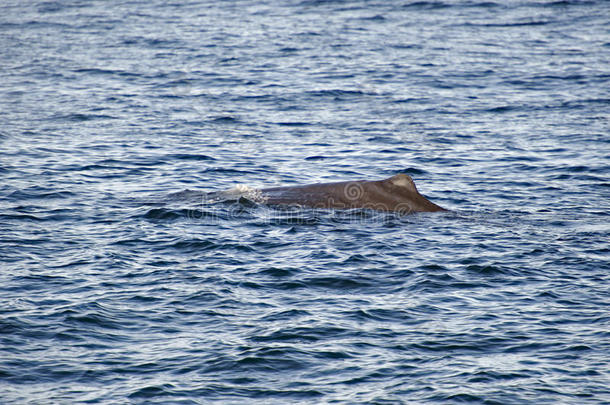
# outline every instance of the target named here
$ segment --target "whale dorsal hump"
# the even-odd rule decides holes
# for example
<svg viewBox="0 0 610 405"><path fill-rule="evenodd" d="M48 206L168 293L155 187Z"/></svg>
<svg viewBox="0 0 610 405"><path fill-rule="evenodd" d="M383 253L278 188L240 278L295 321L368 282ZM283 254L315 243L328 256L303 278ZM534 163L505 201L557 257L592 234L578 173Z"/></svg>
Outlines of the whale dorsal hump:
<svg viewBox="0 0 610 405"><path fill-rule="evenodd" d="M394 176L389 179L390 182L394 185L398 187L405 188L411 192L416 193L418 193L417 189L414 182L410 176L402 173Z"/></svg>

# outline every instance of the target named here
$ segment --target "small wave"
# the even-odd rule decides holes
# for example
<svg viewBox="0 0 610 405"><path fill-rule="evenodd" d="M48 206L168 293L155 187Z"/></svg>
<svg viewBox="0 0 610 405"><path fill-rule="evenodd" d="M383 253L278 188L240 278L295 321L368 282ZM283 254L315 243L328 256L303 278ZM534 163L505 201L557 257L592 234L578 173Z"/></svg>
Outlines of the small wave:
<svg viewBox="0 0 610 405"><path fill-rule="evenodd" d="M14 220L21 221L25 220L34 221L43 221L43 218L30 214L0 214L0 219L8 221Z"/></svg>
<svg viewBox="0 0 610 405"><path fill-rule="evenodd" d="M148 386L140 388L128 395L128 398L137 400L148 399L163 397L174 394L176 388L174 385L166 383L161 385L153 386ZM145 371L140 369L140 373Z"/></svg>
<svg viewBox="0 0 610 405"><path fill-rule="evenodd" d="M482 275L486 276L495 275L505 275L511 273L506 270L494 265L482 265L472 264L468 266L467 265L466 270Z"/></svg>
<svg viewBox="0 0 610 405"><path fill-rule="evenodd" d="M198 154L169 154L171 155L167 155L167 158L171 160L177 160L198 161L207 161L216 160L216 159L208 155Z"/></svg>
<svg viewBox="0 0 610 405"><path fill-rule="evenodd" d="M74 69L73 72L78 73L84 73L94 75L114 75L121 72L122 71L99 68L82 68L78 69Z"/></svg>
<svg viewBox="0 0 610 405"><path fill-rule="evenodd" d="M403 9L437 10L449 8L492 8L499 7L503 4L501 3L487 1L477 2L456 2L434 1L415 1L413 2L409 2L403 5Z"/></svg>
<svg viewBox="0 0 610 405"><path fill-rule="evenodd" d="M217 116L219 117L214 117L209 119L206 123L219 124L234 124L242 122L237 118L232 116Z"/></svg>
<svg viewBox="0 0 610 405"><path fill-rule="evenodd" d="M308 122L278 122L275 124L279 126L298 127L302 127L307 126L312 124Z"/></svg>
<svg viewBox="0 0 610 405"><path fill-rule="evenodd" d="M182 209L178 210L169 209L163 208L154 208L145 213L143 217L148 219L165 220L173 220L181 218L189 217L189 210Z"/></svg>
<svg viewBox="0 0 610 405"><path fill-rule="evenodd" d="M270 267L266 269L259 272L259 274L260 274L277 278L289 277L293 275L298 273L300 271L296 268L286 268Z"/></svg>
<svg viewBox="0 0 610 405"><path fill-rule="evenodd" d="M207 239L192 239L188 240L182 240L169 245L167 247L174 249L191 251L195 251L214 250L218 248L223 248L227 249L228 245L223 245Z"/></svg>
<svg viewBox="0 0 610 405"><path fill-rule="evenodd" d="M67 29L71 28L70 24L53 22L43 21L37 21L29 21L18 23L11 23L7 22L0 24L0 29L6 28L9 29L15 29L15 28L27 30L32 29L56 29L60 30Z"/></svg>
<svg viewBox="0 0 610 405"><path fill-rule="evenodd" d="M101 119L115 119L116 117L104 114L96 114L74 113L64 115L57 115L50 118L54 121L56 120L61 121L78 122L82 122Z"/></svg>
<svg viewBox="0 0 610 405"><path fill-rule="evenodd" d="M387 20L383 15L377 14L379 15L376 15L368 17L362 17L358 20L365 21L382 22Z"/></svg>
<svg viewBox="0 0 610 405"><path fill-rule="evenodd" d="M596 4L596 1L578 0L557 0L559 1L543 2L539 2L525 3L529 6L536 7L541 7L550 8L556 7L579 6L590 6Z"/></svg>
<svg viewBox="0 0 610 405"><path fill-rule="evenodd" d="M519 21L515 22L495 23L480 23L482 24L474 23L468 23L464 25L467 25L494 28L504 28L521 27L536 26L540 26L547 25L553 22L548 20L536 20L532 21Z"/></svg>
<svg viewBox="0 0 610 405"><path fill-rule="evenodd" d="M435 9L440 9L447 8L451 7L451 4L445 2L439 1L416 1L410 2L402 6L403 8L408 9L428 9L426 10Z"/></svg>
<svg viewBox="0 0 610 405"><path fill-rule="evenodd" d="M37 186L33 186L22 190L17 190L8 195L8 199L20 200L43 199L61 199L71 197L76 195L74 193L66 190L61 190L57 191L50 189L42 187Z"/></svg>
<svg viewBox="0 0 610 405"><path fill-rule="evenodd" d="M345 290L349 290L365 288L377 285L374 280L362 277L357 278L345 277L314 277L303 280L304 284L309 287L318 288L330 289Z"/></svg>
<svg viewBox="0 0 610 405"><path fill-rule="evenodd" d="M250 172L248 171L241 170L223 167L209 167L204 170L204 172L215 172L239 175L243 175L250 174Z"/></svg>
<svg viewBox="0 0 610 405"><path fill-rule="evenodd" d="M329 89L331 90L322 90L310 91L306 92L307 95L313 97L332 97L336 100L340 100L342 98L363 96L369 94L362 91L356 90Z"/></svg>
<svg viewBox="0 0 610 405"><path fill-rule="evenodd" d="M499 107L494 107L483 110L486 112L495 113L504 113L516 111L520 111L524 108L520 106L497 106Z"/></svg>
<svg viewBox="0 0 610 405"><path fill-rule="evenodd" d="M349 334L350 330L339 327L327 326L305 327L295 327L287 326L285 328L265 334L251 337L251 340L258 342L286 342L290 341L311 342L317 342L321 340L333 338L340 338L341 336Z"/></svg>

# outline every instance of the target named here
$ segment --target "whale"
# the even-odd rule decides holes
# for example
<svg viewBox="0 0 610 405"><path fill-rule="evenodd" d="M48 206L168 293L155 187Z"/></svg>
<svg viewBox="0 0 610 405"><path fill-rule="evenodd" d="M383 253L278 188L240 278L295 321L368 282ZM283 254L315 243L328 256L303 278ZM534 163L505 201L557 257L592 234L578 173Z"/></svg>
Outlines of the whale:
<svg viewBox="0 0 610 405"><path fill-rule="evenodd" d="M291 206L334 209L352 209L357 208L406 214L422 212L430 212L447 211L446 209L430 201L418 191L413 180L409 175L401 173L382 180L364 180L311 184L307 185L264 188L257 190L257 201L272 206Z"/></svg>

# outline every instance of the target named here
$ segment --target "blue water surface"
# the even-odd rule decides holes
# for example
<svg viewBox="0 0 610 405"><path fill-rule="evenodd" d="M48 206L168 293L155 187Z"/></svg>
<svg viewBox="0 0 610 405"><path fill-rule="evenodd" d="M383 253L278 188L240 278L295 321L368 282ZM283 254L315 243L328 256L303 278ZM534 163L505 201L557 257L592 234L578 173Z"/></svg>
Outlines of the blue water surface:
<svg viewBox="0 0 610 405"><path fill-rule="evenodd" d="M610 2L530 0L488 1L276 1L4 0L0 6L0 398L1 404L210 404L401 404L424 403L527 404L610 404ZM401 172L412 176L422 194L451 212L402 215L364 210L277 209L242 199L210 203L185 192L386 178Z"/></svg>

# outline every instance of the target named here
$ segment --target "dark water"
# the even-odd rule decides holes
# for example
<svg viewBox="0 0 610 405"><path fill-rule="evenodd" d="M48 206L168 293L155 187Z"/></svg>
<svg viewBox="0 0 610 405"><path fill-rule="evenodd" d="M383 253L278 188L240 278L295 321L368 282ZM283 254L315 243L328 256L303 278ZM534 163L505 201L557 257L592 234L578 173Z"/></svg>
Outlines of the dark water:
<svg viewBox="0 0 610 405"><path fill-rule="evenodd" d="M410 403L567 404L610 404L610 3L605 1L396 1L265 1L208 2L186 1L7 1L0 6L0 402L4 404L131 403L389 404ZM203 191L389 177L400 172L412 175L424 195L452 212L404 216L366 211L278 210L244 200L208 204L189 197L187 189Z"/></svg>

